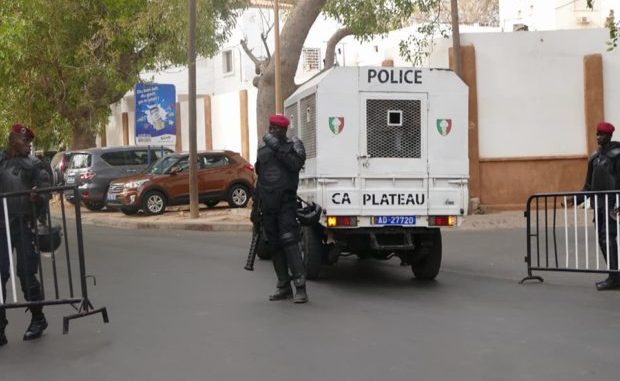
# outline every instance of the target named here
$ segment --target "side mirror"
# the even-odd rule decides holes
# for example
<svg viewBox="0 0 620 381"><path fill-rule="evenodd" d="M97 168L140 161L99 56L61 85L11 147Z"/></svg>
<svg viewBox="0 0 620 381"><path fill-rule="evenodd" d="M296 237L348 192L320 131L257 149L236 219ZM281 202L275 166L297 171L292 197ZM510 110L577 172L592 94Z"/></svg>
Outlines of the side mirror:
<svg viewBox="0 0 620 381"><path fill-rule="evenodd" d="M181 168L177 166L173 166L173 168L172 166L169 172L170 175L175 175L179 173L180 171L181 173Z"/></svg>

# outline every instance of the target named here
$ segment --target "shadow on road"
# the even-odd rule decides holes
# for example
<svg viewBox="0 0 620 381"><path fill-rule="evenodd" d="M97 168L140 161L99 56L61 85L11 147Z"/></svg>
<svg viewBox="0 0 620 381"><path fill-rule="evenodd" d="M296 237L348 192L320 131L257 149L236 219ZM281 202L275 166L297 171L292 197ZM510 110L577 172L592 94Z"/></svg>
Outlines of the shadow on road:
<svg viewBox="0 0 620 381"><path fill-rule="evenodd" d="M323 267L319 282L328 285L345 289L371 289L386 290L398 288L402 289L435 290L442 287L440 282L436 281L424 281L416 279L413 275L410 266L400 266L398 259L383 261L372 259L368 259L360 260L355 257L349 257L345 258L341 258L335 265Z"/></svg>

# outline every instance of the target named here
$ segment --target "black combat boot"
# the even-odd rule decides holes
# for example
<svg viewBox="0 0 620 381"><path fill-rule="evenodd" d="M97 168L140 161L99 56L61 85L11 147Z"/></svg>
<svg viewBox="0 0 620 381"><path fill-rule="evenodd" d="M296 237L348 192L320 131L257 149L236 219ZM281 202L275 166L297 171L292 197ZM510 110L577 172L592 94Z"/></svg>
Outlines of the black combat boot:
<svg viewBox="0 0 620 381"><path fill-rule="evenodd" d="M275 301L289 299L293 297L293 292L292 288L289 283L288 285L282 286L283 287L278 286L276 292L268 297L270 301Z"/></svg>
<svg viewBox="0 0 620 381"><path fill-rule="evenodd" d="M608 290L616 289L620 288L620 275L616 274L610 274L608 278L602 281L598 282L596 282L596 286L597 290L601 291Z"/></svg>
<svg viewBox="0 0 620 381"><path fill-rule="evenodd" d="M600 282L596 282L596 286L597 290L601 291L606 290L610 290L620 288L620 273L609 273L608 278ZM609 259L609 269L614 270L618 269L618 259L617 255L618 250L615 238L610 240L609 251L610 254ZM606 244L605 242L599 242L601 249L601 253L605 261L607 261Z"/></svg>
<svg viewBox="0 0 620 381"><path fill-rule="evenodd" d="M0 308L0 346L5 346L8 342L8 341L5 334L5 327L7 326L8 322L6 319L6 309L4 308ZM2 290L2 295L6 297L6 282L1 282L0 286ZM1 297L0 299L0 303L4 303L3 299ZM6 279L9 277L1 277L0 279Z"/></svg>
<svg viewBox="0 0 620 381"><path fill-rule="evenodd" d="M3 346L7 344L8 342L8 341L5 334L5 328L7 324L7 323L5 320L4 322L0 322L0 346Z"/></svg>
<svg viewBox="0 0 620 381"><path fill-rule="evenodd" d="M306 289L305 274L305 270L300 250L298 245L294 244L295 245L289 245L284 248L284 252L286 253L286 258L293 278L293 282L296 289L296 293L294 299L294 303L306 303L308 300Z"/></svg>
<svg viewBox="0 0 620 381"><path fill-rule="evenodd" d="M296 292L294 298L294 303L299 303L299 304L308 302L308 298L306 290L305 278L304 276L300 276L299 278L294 279L293 283L295 284Z"/></svg>
<svg viewBox="0 0 620 381"><path fill-rule="evenodd" d="M304 287L296 287L296 291L293 302L299 304L308 302L308 298L305 285Z"/></svg>
<svg viewBox="0 0 620 381"><path fill-rule="evenodd" d="M24 341L28 341L37 339L41 337L44 331L48 326L48 324L43 313L39 311L35 312L33 311L32 315L32 319L30 324L24 334L23 339Z"/></svg>
<svg viewBox="0 0 620 381"><path fill-rule="evenodd" d="M290 283L290 278L285 253L281 249L277 249L272 252L272 260L278 281L277 285L277 289L275 293L269 296L269 300L274 301L287 299L292 298L293 292Z"/></svg>

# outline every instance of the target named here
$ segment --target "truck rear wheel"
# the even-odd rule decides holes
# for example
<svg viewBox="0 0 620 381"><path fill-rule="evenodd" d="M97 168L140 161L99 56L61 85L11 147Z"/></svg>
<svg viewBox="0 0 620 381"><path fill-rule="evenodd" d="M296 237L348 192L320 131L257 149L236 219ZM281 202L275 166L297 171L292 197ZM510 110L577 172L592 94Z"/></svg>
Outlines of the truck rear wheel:
<svg viewBox="0 0 620 381"><path fill-rule="evenodd" d="M325 254L325 247L322 240L321 227L317 224L309 226L301 226L301 247L306 273L306 279L318 279Z"/></svg>
<svg viewBox="0 0 620 381"><path fill-rule="evenodd" d="M420 239L420 243L419 247L415 249L415 256L411 266L413 272L416 278L423 280L433 280L438 274L441 266L442 254L442 242L440 229L433 229L432 234Z"/></svg>

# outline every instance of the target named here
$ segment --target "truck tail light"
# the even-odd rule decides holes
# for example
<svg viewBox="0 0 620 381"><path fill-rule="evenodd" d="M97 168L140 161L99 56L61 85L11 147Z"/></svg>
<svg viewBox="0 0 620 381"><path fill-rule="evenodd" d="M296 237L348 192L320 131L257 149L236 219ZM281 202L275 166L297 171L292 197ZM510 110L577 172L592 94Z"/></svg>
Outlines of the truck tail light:
<svg viewBox="0 0 620 381"><path fill-rule="evenodd" d="M244 166L244 168L252 172L254 172L254 166L252 164L246 163Z"/></svg>
<svg viewBox="0 0 620 381"><path fill-rule="evenodd" d="M429 216L429 226L455 226L457 222L457 217L455 216Z"/></svg>
<svg viewBox="0 0 620 381"><path fill-rule="evenodd" d="M329 227L350 226L352 227L357 226L357 217L353 216L328 216L327 219L327 226Z"/></svg>
<svg viewBox="0 0 620 381"><path fill-rule="evenodd" d="M88 170L87 172L80 174L79 179L82 181L89 181L93 179L96 175L96 172Z"/></svg>

